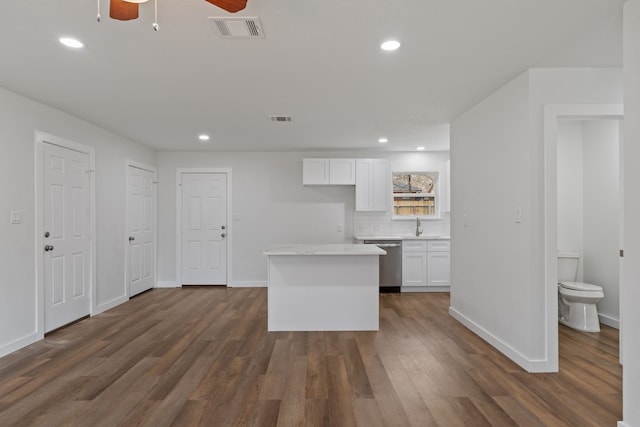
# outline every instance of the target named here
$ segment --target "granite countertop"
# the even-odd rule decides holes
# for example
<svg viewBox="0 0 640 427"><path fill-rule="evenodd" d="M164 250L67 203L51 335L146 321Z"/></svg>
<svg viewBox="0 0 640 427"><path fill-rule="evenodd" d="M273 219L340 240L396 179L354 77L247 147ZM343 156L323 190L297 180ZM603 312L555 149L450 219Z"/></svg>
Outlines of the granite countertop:
<svg viewBox="0 0 640 427"><path fill-rule="evenodd" d="M361 255L385 255L387 252L374 245L352 244L318 244L316 245L297 245L283 246L271 248L263 252L263 255L274 256L284 255L293 256L304 255L302 256L321 255L319 256L336 255L358 256Z"/></svg>
<svg viewBox="0 0 640 427"><path fill-rule="evenodd" d="M367 240L448 240L451 238L448 236L429 235L413 236L368 236L370 235L363 236L359 235L355 235L353 239L362 241Z"/></svg>

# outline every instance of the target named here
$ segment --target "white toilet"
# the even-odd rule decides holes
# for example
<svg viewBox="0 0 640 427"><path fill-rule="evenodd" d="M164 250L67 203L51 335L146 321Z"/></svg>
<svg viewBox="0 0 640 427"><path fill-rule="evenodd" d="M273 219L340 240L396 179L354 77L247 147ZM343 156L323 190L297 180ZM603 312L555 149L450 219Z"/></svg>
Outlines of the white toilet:
<svg viewBox="0 0 640 427"><path fill-rule="evenodd" d="M586 283L576 282L579 259L579 253L573 252L558 252L558 282L559 298L558 302L559 314L559 322L565 325L575 329L587 332L600 332L600 327L596 304L604 298L603 288L596 285Z"/></svg>

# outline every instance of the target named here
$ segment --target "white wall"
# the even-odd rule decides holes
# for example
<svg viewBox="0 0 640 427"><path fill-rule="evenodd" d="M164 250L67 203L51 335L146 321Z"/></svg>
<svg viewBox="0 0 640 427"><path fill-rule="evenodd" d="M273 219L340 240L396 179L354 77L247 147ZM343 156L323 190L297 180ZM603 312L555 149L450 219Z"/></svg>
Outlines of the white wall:
<svg viewBox="0 0 640 427"><path fill-rule="evenodd" d="M623 126L624 138L623 153L623 162L625 194L624 203L624 242L625 256L623 260L622 279L621 283L622 345L624 366L623 373L623 418L625 427L640 427L640 356L640 334L638 330L640 323L640 310L636 307L640 302L640 232L640 198L636 197L635 185L640 181L640 102L640 0L628 0L624 6L624 75L625 117Z"/></svg>
<svg viewBox="0 0 640 427"><path fill-rule="evenodd" d="M42 337L42 331L37 330L38 319L36 295L35 251L41 249L35 247L35 131L40 131L75 142L95 147L96 165L96 210L97 292L94 296L98 311L108 307L111 302L121 300L127 296L124 284L124 212L126 192L125 185L125 159L129 158L149 164L156 164L154 151L57 110L0 88L0 147L3 153L0 159L0 242L0 296L0 356L9 353ZM23 218L22 225L9 225L9 213L12 209L21 211Z"/></svg>
<svg viewBox="0 0 640 427"><path fill-rule="evenodd" d="M451 235L452 239L452 287L451 313L527 370L534 371L548 370L545 321L547 288L545 282L544 213L544 105L576 103L613 104L622 102L622 82L620 69L534 69L524 73L454 120L451 131L452 203ZM516 222L516 212L520 208L522 213L522 222Z"/></svg>
<svg viewBox="0 0 640 427"><path fill-rule="evenodd" d="M529 187L531 133L529 119L529 72L521 75L454 120L451 129L451 266L451 314L517 362L525 365L527 360L536 358L535 350L543 343L540 334L533 333L534 305L532 279L530 275ZM516 208L522 209L523 223L514 222Z"/></svg>
<svg viewBox="0 0 640 427"><path fill-rule="evenodd" d="M598 305L598 311L602 321L610 326L618 327L619 319L619 284L620 214L620 177L619 138L620 122L616 120L603 120L583 121L584 149L584 165L583 169L584 179L584 247L582 259L583 280L603 287L605 297Z"/></svg>
<svg viewBox="0 0 640 427"><path fill-rule="evenodd" d="M557 245L558 251L574 251L583 254L583 127L580 121L561 122L558 123L557 147L557 197L558 201L557 232L558 241ZM582 267L584 263L579 263L578 281L582 281L583 277Z"/></svg>
<svg viewBox="0 0 640 427"><path fill-rule="evenodd" d="M390 159L391 167L417 171L434 167L443 168L449 153L421 153L283 152L228 152L224 153L202 152L159 152L158 156L159 170L159 269L158 280L165 286L176 286L176 168L232 168L232 182L233 214L240 218L230 224L229 236L232 241L232 257L231 276L228 280L232 286L257 286L267 284L267 259L261 253L273 245L299 243L321 243L352 242L353 236L355 186L302 186L302 157L349 157L371 158L382 157ZM338 223L344 227L342 232L337 231Z"/></svg>

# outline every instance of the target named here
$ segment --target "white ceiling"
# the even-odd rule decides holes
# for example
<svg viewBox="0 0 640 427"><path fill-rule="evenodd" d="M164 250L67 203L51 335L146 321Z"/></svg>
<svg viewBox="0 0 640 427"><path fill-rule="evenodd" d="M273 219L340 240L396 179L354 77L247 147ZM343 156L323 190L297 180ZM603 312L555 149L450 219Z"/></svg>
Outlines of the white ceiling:
<svg viewBox="0 0 640 427"><path fill-rule="evenodd" d="M96 22L96 0L4 0L0 2L0 86L73 114L124 136L160 150L321 150L362 149L413 150L420 144L430 150L448 150L449 121L529 67L622 66L622 0L248 0L247 8L235 15L261 18L265 39L242 40L217 38L207 17L231 15L203 0L158 0L159 32L152 31L153 0L140 6L140 19L123 23L108 18L108 0L101 0L102 23ZM87 48L75 52L58 44L58 37L71 34L85 42ZM378 44L392 37L403 43L397 52L381 52ZM267 117L272 114L293 116L292 123L274 123ZM207 132L212 138L208 144L198 143L197 134ZM384 148L376 140L383 135L390 139Z"/></svg>

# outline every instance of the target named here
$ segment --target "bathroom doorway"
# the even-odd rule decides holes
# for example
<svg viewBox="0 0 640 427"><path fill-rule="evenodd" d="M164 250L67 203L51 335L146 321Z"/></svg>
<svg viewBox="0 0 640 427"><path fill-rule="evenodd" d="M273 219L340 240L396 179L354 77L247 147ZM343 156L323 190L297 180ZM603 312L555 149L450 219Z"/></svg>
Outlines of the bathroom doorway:
<svg viewBox="0 0 640 427"><path fill-rule="evenodd" d="M621 162L623 146L621 134L622 105L550 105L545 108L545 226L546 308L547 354L550 371L558 370L559 346L558 339L557 250L580 253L580 260L576 280L602 286L605 297L598 305L599 320L602 325L620 329L619 297L621 262L619 251L622 247L622 216L623 190Z"/></svg>

